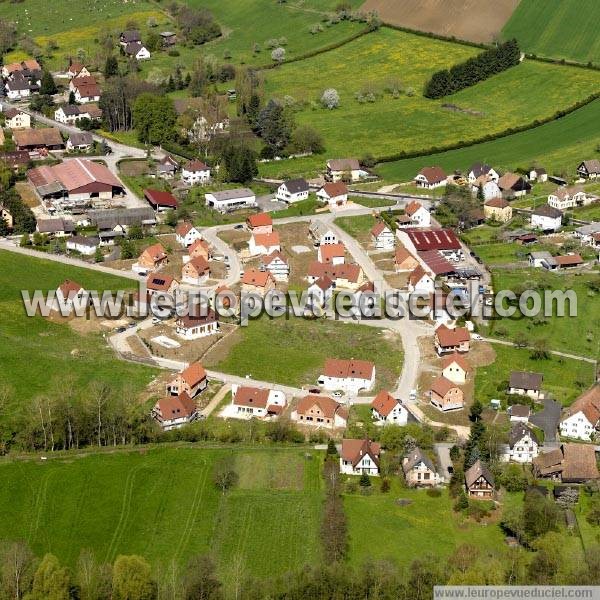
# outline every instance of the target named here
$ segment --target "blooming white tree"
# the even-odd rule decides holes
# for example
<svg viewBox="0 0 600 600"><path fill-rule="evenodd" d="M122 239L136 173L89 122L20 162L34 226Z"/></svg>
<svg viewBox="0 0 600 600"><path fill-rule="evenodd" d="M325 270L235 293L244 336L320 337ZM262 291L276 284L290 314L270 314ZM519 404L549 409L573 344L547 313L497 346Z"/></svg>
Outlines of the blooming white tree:
<svg viewBox="0 0 600 600"><path fill-rule="evenodd" d="M280 63L284 61L286 53L285 49L281 47L277 47L272 51L271 56L272 60Z"/></svg>
<svg viewBox="0 0 600 600"><path fill-rule="evenodd" d="M338 93L336 89L332 88L327 88L323 93L321 98L321 102L326 108L331 109L337 108L339 106L340 98Z"/></svg>

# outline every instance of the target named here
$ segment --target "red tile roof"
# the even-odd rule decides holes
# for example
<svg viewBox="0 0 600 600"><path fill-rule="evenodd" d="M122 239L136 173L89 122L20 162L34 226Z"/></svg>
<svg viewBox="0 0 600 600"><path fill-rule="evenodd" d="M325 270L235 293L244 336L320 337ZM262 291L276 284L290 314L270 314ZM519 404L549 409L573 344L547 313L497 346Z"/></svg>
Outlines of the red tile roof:
<svg viewBox="0 0 600 600"><path fill-rule="evenodd" d="M383 221L379 221L372 227L371 232L372 236L377 237L386 230L390 230L387 224Z"/></svg>
<svg viewBox="0 0 600 600"><path fill-rule="evenodd" d="M273 278L270 272L266 271L262 272L255 269L250 269L244 272L241 282L242 284L255 286L260 287L265 287L269 281L273 281Z"/></svg>
<svg viewBox="0 0 600 600"><path fill-rule="evenodd" d="M74 281L66 279L62 284L60 284L59 288L62 294L65 299L69 299L76 295L78 292L84 288L78 283Z"/></svg>
<svg viewBox="0 0 600 600"><path fill-rule="evenodd" d="M364 360L357 360L331 359L326 360L323 371L323 375L334 378L349 378L372 379L375 366L372 362Z"/></svg>
<svg viewBox="0 0 600 600"><path fill-rule="evenodd" d="M160 414L163 420L172 420L182 418L190 418L196 410L196 403L191 399L187 393L184 392L177 396L172 396L164 398L157 402Z"/></svg>
<svg viewBox="0 0 600 600"><path fill-rule="evenodd" d="M459 354L455 352L455 353L451 354L444 358L442 364L442 368L445 369L454 362L459 366L466 372L470 372L471 369L468 361L464 357Z"/></svg>
<svg viewBox="0 0 600 600"><path fill-rule="evenodd" d="M208 170L209 168L206 164L199 160L194 160L192 161L191 161L184 167L186 171L195 172Z"/></svg>
<svg viewBox="0 0 600 600"><path fill-rule="evenodd" d="M446 174L442 168L437 166L430 167L425 167L420 170L419 174L424 176L426 180L429 184L433 184L438 183L443 181L447 178Z"/></svg>
<svg viewBox="0 0 600 600"><path fill-rule="evenodd" d="M443 398L447 393L453 389L458 388L458 386L453 383L449 380L442 376L440 376L433 381L431 385L431 391Z"/></svg>
<svg viewBox="0 0 600 600"><path fill-rule="evenodd" d="M177 199L169 192L151 189L145 189L144 194L145 198L152 204L156 206L166 206L176 208L178 205Z"/></svg>
<svg viewBox="0 0 600 600"><path fill-rule="evenodd" d="M502 209L507 207L511 204L506 200L502 198L493 198L485 202L485 206Z"/></svg>
<svg viewBox="0 0 600 600"><path fill-rule="evenodd" d="M198 256L193 258L187 263L183 265L184 272L189 264L197 274L202 275L210 271L210 267L208 261L202 256Z"/></svg>
<svg viewBox="0 0 600 600"><path fill-rule="evenodd" d="M259 213L251 215L247 218L247 224L252 228L259 227L272 226L273 222L271 215L267 213Z"/></svg>
<svg viewBox="0 0 600 600"><path fill-rule="evenodd" d="M179 224L178 224L175 230L176 234L182 237L184 236L190 231L194 228L194 225L190 222L185 221Z"/></svg>
<svg viewBox="0 0 600 600"><path fill-rule="evenodd" d="M447 229L437 229L439 230L419 231L408 231L407 234L417 251L436 250L457 250L461 248L460 243L453 230Z"/></svg>
<svg viewBox="0 0 600 600"><path fill-rule="evenodd" d="M326 276L333 280L342 279L355 283L359 281L362 270L359 265L346 263L338 265L325 264L314 260L309 266L308 274L310 277L321 278Z"/></svg>
<svg viewBox="0 0 600 600"><path fill-rule="evenodd" d="M327 183L321 188L327 195L330 198L341 196L348 193L348 189L345 183L341 182L337 182L333 183Z"/></svg>
<svg viewBox="0 0 600 600"><path fill-rule="evenodd" d="M309 394L298 401L296 412L299 414L305 414L316 404L327 419L333 419L336 413L340 414L343 418L347 418L347 413L343 405L337 402L331 398L326 396L311 395Z"/></svg>
<svg viewBox="0 0 600 600"><path fill-rule="evenodd" d="M398 400L393 397L389 392L385 391L380 391L375 397L371 405L381 416L386 417L390 414L395 407L399 404Z"/></svg>
<svg viewBox="0 0 600 600"><path fill-rule="evenodd" d="M600 421L600 384L596 384L577 398L576 401L565 410L565 419L580 412L583 412L589 422L595 427Z"/></svg>
<svg viewBox="0 0 600 600"><path fill-rule="evenodd" d="M160 243L157 243L147 247L142 253L142 255L146 255L155 262L158 262L165 259L167 255L164 248Z"/></svg>
<svg viewBox="0 0 600 600"><path fill-rule="evenodd" d="M203 366L200 362L196 362L191 364L185 369L181 373L182 378L190 387L194 387L207 378L206 377L206 372Z"/></svg>
<svg viewBox="0 0 600 600"><path fill-rule="evenodd" d="M260 388L242 386L238 388L233 400L234 405L249 406L266 409L269 395L269 390Z"/></svg>
<svg viewBox="0 0 600 600"><path fill-rule="evenodd" d="M146 283L147 289L155 291L162 291L167 292L170 288L172 284L177 281L173 277L161 273L149 275Z"/></svg>
<svg viewBox="0 0 600 600"><path fill-rule="evenodd" d="M457 346L462 343L470 340L470 335L468 330L464 327L458 327L454 329L450 329L446 326L442 324L435 331L439 344L443 347L448 347Z"/></svg>
<svg viewBox="0 0 600 600"><path fill-rule="evenodd" d="M94 184L99 184L103 186L110 187L123 188L123 184L115 177L107 167L99 163L80 158L74 158L53 166L42 166L28 171L28 177L35 187L43 186L57 181L61 183L67 191L72 192L84 187Z"/></svg>
<svg viewBox="0 0 600 600"><path fill-rule="evenodd" d="M583 264L584 262L582 258L579 254L575 254L571 255L557 256L553 258L558 266L562 267L577 266Z"/></svg>
<svg viewBox="0 0 600 600"><path fill-rule="evenodd" d="M336 244L327 244L319 246L319 253L321 258L320 262L325 263L331 263L334 258L344 258L346 249L343 243L338 243Z"/></svg>
<svg viewBox="0 0 600 600"><path fill-rule="evenodd" d="M422 261L426 263L428 268L437 276L438 275L453 273L455 270L454 266L445 258L440 253L438 250L432 250L428 251L418 252Z"/></svg>
<svg viewBox="0 0 600 600"><path fill-rule="evenodd" d="M419 210L423 206L417 201L414 200L405 206L405 214L409 216L410 217L411 216Z"/></svg>
<svg viewBox="0 0 600 600"><path fill-rule="evenodd" d="M271 232L269 233L257 233L253 234L254 241L257 246L262 246L268 248L276 246L280 246L280 237L278 232Z"/></svg>
<svg viewBox="0 0 600 600"><path fill-rule="evenodd" d="M381 447L379 443L373 442L367 439L342 439L341 458L343 460L351 462L353 466L356 466L365 455L369 455L375 464L378 466Z"/></svg>

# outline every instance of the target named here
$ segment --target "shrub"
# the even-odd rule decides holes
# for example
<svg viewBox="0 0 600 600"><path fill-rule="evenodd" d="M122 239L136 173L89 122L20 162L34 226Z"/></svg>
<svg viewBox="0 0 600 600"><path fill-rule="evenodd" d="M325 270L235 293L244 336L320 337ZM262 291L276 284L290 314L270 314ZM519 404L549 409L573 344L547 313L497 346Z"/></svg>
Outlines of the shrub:
<svg viewBox="0 0 600 600"><path fill-rule="evenodd" d="M436 488L431 488L427 489L426 493L428 496L438 498L436 497L441 497L442 493L440 489Z"/></svg>
<svg viewBox="0 0 600 600"><path fill-rule="evenodd" d="M369 476L365 473L363 473L360 478L359 483L360 487L369 487L371 486L371 482Z"/></svg>

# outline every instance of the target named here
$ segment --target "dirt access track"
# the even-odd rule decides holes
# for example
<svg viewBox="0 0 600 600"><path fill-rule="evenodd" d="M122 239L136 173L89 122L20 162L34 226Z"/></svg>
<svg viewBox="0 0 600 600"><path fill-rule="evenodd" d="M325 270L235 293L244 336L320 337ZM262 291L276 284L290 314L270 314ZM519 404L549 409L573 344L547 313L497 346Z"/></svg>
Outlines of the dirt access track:
<svg viewBox="0 0 600 600"><path fill-rule="evenodd" d="M508 20L519 3L519 0L367 0L361 8L363 12L376 11L384 23L469 41L484 43L493 41Z"/></svg>

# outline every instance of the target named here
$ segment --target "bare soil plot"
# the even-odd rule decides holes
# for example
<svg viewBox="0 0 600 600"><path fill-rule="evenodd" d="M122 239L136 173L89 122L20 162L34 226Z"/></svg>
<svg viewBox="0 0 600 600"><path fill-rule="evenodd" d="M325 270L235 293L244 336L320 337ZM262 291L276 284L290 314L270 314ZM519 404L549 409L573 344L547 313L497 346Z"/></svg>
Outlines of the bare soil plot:
<svg viewBox="0 0 600 600"><path fill-rule="evenodd" d="M15 182L15 188L20 197L24 204L30 208L34 208L40 206L39 200L36 194L31 185L25 182Z"/></svg>
<svg viewBox="0 0 600 600"><path fill-rule="evenodd" d="M384 23L476 42L491 42L499 34L519 3L519 0L367 0L360 10L365 12L376 11Z"/></svg>
<svg viewBox="0 0 600 600"><path fill-rule="evenodd" d="M288 284L289 288L301 289L305 288L309 285L305 279L310 263L316 260L316 252L313 248L308 252L295 252L293 248L299 246L308 246L307 223L292 223L276 227L280 235L282 252L289 262L290 266L290 276Z"/></svg>
<svg viewBox="0 0 600 600"><path fill-rule="evenodd" d="M144 160L124 160L119 163L119 170L122 175L132 177L145 175L150 172L150 168L147 160L143 159Z"/></svg>

